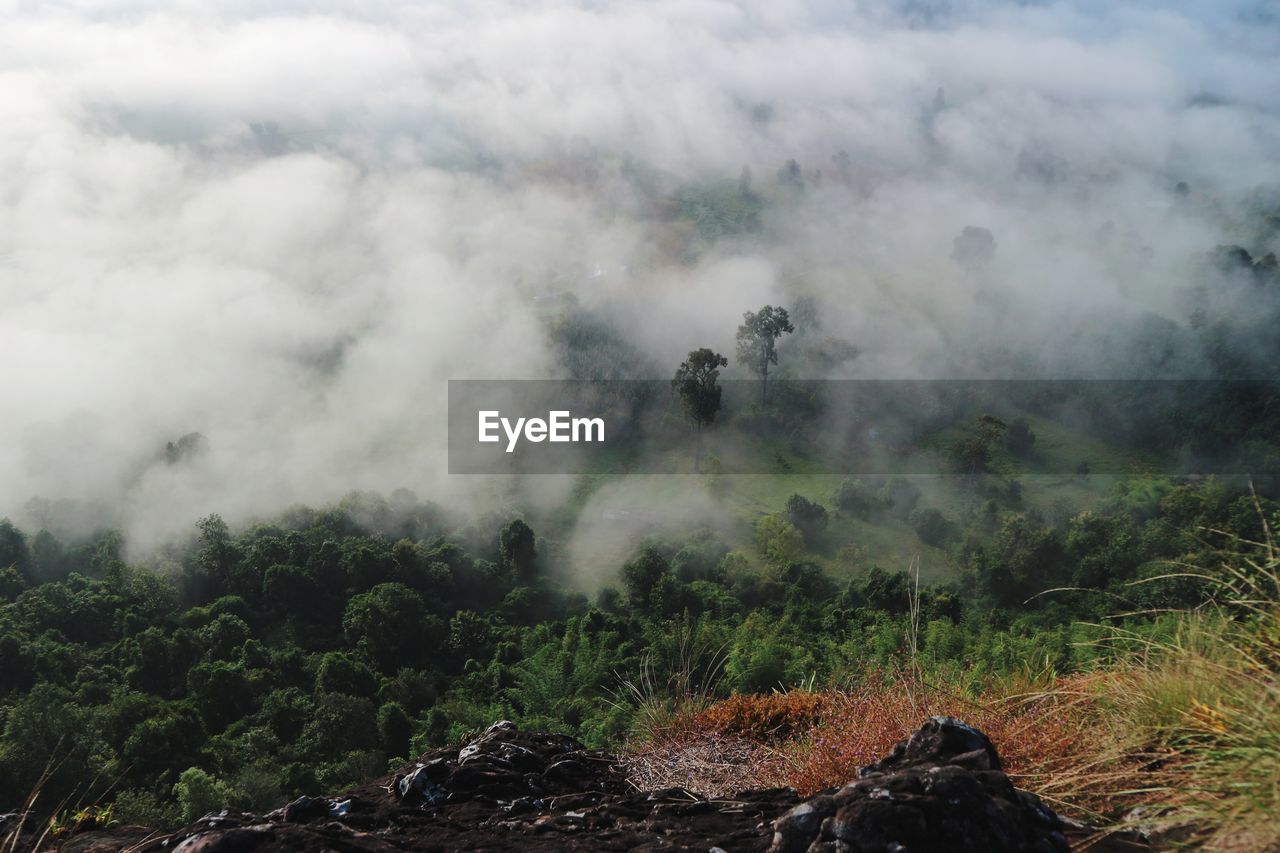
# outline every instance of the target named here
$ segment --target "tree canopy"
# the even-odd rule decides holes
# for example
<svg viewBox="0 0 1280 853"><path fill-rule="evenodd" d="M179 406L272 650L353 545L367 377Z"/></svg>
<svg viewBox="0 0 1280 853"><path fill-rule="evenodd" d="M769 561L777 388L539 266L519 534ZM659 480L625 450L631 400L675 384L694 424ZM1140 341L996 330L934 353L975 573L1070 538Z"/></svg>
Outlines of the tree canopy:
<svg viewBox="0 0 1280 853"><path fill-rule="evenodd" d="M776 341L783 335L795 331L785 308L766 305L757 312L745 312L737 333L737 354L739 361L746 365L752 372L761 377L761 405L767 403L767 385L769 368L778 362Z"/></svg>

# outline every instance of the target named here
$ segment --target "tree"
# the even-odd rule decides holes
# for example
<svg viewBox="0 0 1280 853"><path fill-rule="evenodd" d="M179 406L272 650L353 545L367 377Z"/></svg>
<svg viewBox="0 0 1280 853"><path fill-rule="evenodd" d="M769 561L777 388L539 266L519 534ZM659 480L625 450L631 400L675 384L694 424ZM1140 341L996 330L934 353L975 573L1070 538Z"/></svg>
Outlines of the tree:
<svg viewBox="0 0 1280 853"><path fill-rule="evenodd" d="M207 625L196 631L197 640L206 651L207 660L231 661L239 657L239 653L244 643L252 635L249 627L243 619L230 613L222 613Z"/></svg>
<svg viewBox="0 0 1280 853"><path fill-rule="evenodd" d="M761 405L767 401L767 383L769 366L778 362L776 340L783 334L793 333L794 329L785 308L766 305L758 312L744 312L744 323L739 327L737 335L737 357L762 379L761 394Z"/></svg>
<svg viewBox="0 0 1280 853"><path fill-rule="evenodd" d="M21 531L6 518L0 518L0 568L11 566L15 567L20 574L25 574L28 568L28 552L26 538Z"/></svg>
<svg viewBox="0 0 1280 853"><path fill-rule="evenodd" d="M522 519L514 519L501 529L499 537L500 553L503 564L510 569L516 582L526 584L532 581L536 575L536 544L534 532Z"/></svg>
<svg viewBox="0 0 1280 853"><path fill-rule="evenodd" d="M252 687L242 665L221 661L198 664L189 671L187 681L189 694L208 730L214 733L223 731L227 726L248 714L252 707L254 695Z"/></svg>
<svg viewBox="0 0 1280 853"><path fill-rule="evenodd" d="M950 532L950 525L943 514L936 508L916 509L911 515L910 524L924 544L935 546L941 546Z"/></svg>
<svg viewBox="0 0 1280 853"><path fill-rule="evenodd" d="M28 585L16 566L8 566L0 565L0 602L13 601L26 589Z"/></svg>
<svg viewBox="0 0 1280 853"><path fill-rule="evenodd" d="M379 709L377 717L377 727L382 746L388 757L399 758L407 758L410 750L410 739L413 733L414 724L401 704L393 701L382 705Z"/></svg>
<svg viewBox="0 0 1280 853"><path fill-rule="evenodd" d="M195 567L212 583L217 593L224 594L231 591L232 572L240 557L228 526L219 515L214 514L198 520L197 527L200 532L197 549L194 558Z"/></svg>
<svg viewBox="0 0 1280 853"><path fill-rule="evenodd" d="M198 767L192 767L182 772L177 783L173 787L173 792L178 801L183 821L192 822L207 814L227 806L234 797L234 792L230 786Z"/></svg>
<svg viewBox="0 0 1280 853"><path fill-rule="evenodd" d="M341 693L353 696L369 696L375 691L377 683L376 677L366 664L352 653L334 651L324 654L316 673L316 690L325 693Z"/></svg>
<svg viewBox="0 0 1280 853"><path fill-rule="evenodd" d="M197 760L207 740L205 729L197 712L187 703L169 703L153 716L144 719L135 726L125 739L120 749L120 755L130 772L141 778L151 777L172 767Z"/></svg>
<svg viewBox="0 0 1280 853"><path fill-rule="evenodd" d="M1070 580L1068 573L1072 561L1067 559L1061 540L1056 532L1039 521L1024 515L1006 517L989 548L975 566L978 588L1000 606L1013 607L1024 603L1028 597Z"/></svg>
<svg viewBox="0 0 1280 853"><path fill-rule="evenodd" d="M446 627L440 618L426 612L422 598L410 588L398 583L383 583L368 592L351 597L344 613L343 628L350 643L363 650L383 673L394 672L399 666L417 662L436 650L445 635Z"/></svg>
<svg viewBox="0 0 1280 853"><path fill-rule="evenodd" d="M634 607L643 610L649 610L654 590L661 578L670 573L670 567L666 559L655 548L646 547L634 558L622 566L622 578L629 600Z"/></svg>
<svg viewBox="0 0 1280 853"><path fill-rule="evenodd" d="M672 381L672 386L677 391L684 409L696 426L697 436L694 459L696 471L700 470L701 437L703 428L712 424L721 406L722 389L718 385L719 368L727 366L728 362L726 358L708 348L701 348L690 352L688 358L679 366Z"/></svg>
<svg viewBox="0 0 1280 853"><path fill-rule="evenodd" d="M841 510L857 518L868 519L878 511L886 509L892 501L875 493L860 480L846 478L832 494L831 501Z"/></svg>
<svg viewBox="0 0 1280 853"><path fill-rule="evenodd" d="M313 573L306 568L285 564L276 564L267 569L264 575L263 594L267 605L275 612L285 617L303 621L317 621L329 611L326 593Z"/></svg>
<svg viewBox="0 0 1280 853"><path fill-rule="evenodd" d="M977 418L976 428L970 431L967 436L954 444L951 451L953 459L961 470L969 474L975 474L984 470L990 458L993 447L1003 443L1007 425L996 417L986 414Z"/></svg>
<svg viewBox="0 0 1280 853"><path fill-rule="evenodd" d="M803 179L801 167L795 159L790 159L778 170L777 177L779 184L790 187L798 190L803 188Z"/></svg>
<svg viewBox="0 0 1280 853"><path fill-rule="evenodd" d="M809 541L827 527L828 517L825 507L798 494L792 494L786 503L785 512L787 519L806 537Z"/></svg>
<svg viewBox="0 0 1280 853"><path fill-rule="evenodd" d="M787 519L774 515L766 515L758 520L755 530L755 541L758 552L763 559L774 568L781 569L800 559L805 552L803 536L797 528Z"/></svg>
<svg viewBox="0 0 1280 853"><path fill-rule="evenodd" d="M1010 423L1004 437L1004 443L1007 450L1013 455L1024 458L1030 455L1033 448L1036 437L1026 419L1020 418Z"/></svg>

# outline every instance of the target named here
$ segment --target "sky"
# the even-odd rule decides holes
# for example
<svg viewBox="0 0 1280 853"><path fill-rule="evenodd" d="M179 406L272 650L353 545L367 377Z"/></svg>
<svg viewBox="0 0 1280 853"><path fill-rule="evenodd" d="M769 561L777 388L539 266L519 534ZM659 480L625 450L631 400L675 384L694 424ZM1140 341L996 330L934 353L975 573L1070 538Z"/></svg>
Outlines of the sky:
<svg viewBox="0 0 1280 853"><path fill-rule="evenodd" d="M1125 355L1097 330L1117 318L1183 324L1197 255L1224 241L1274 251L1246 222L1249 201L1280 186L1280 18L1267 2L709 2L67 2L0 2L0 514L31 523L30 499L74 501L145 549L184 533L211 511L240 524L299 502L327 502L350 490L410 488L425 498L465 500L475 486L446 476L443 409L446 379L563 376L539 293L564 290L614 325L662 376L695 345L730 350L740 312L805 296L819 301L824 332L860 350L841 376L984 375L973 342L997 339L1045 376L1123 371ZM652 210L663 188L738 181L744 166L771 203L757 239L707 246L673 263ZM952 259L953 239L969 224L994 234L996 260L978 272ZM206 451L178 465L164 460L164 444L194 431L206 437ZM801 166L805 191L779 195L775 173L792 158Z"/></svg>

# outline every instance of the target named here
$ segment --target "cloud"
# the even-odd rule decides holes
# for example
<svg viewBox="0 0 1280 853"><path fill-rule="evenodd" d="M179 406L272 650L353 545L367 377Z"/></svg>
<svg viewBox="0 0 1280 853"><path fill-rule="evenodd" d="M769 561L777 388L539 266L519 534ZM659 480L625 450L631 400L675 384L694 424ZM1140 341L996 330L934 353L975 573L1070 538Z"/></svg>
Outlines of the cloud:
<svg viewBox="0 0 1280 853"><path fill-rule="evenodd" d="M1244 193L1280 174L1280 28L1263 3L1060 3L607 2L309 3L0 2L0 332L6 359L0 385L0 514L18 514L32 495L106 503L136 543L157 543L211 510L241 521L297 501L326 501L351 488L415 487L424 495L469 490L444 475L444 380L562 374L539 294L570 291L660 366L706 341L728 352L741 310L810 293L823 301L824 332L858 342L857 375L937 374L984 338L1033 347L1069 319L1150 312L1176 319L1190 254L1235 237L1232 209ZM683 182L736 181L744 164L769 193L776 169L796 158L809 189L771 206L759 233L676 257L660 201ZM967 223L993 230L998 264L978 278L949 261L951 241ZM177 466L156 461L165 443L194 430L209 438L208 455ZM1067 344L1041 355L1049 372L1094 369ZM1193 185L1197 204L1178 207L1171 190L1180 179ZM1105 246L1096 237L1108 221L1117 237ZM978 297L1002 293L1000 312Z"/></svg>

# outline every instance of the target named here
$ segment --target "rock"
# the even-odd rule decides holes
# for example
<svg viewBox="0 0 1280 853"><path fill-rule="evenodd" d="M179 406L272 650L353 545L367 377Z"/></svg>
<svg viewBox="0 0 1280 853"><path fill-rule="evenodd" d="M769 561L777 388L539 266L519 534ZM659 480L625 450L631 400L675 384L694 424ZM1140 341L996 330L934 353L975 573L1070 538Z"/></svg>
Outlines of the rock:
<svg viewBox="0 0 1280 853"><path fill-rule="evenodd" d="M995 853L1021 851L1040 853L1066 853L1069 849L1059 818L1031 793L1017 790L1001 770L999 757L987 736L953 717L933 717L906 740L897 744L889 756L860 770L858 779L832 793L812 798L774 821L773 853L834 853L838 851L905 851L912 853Z"/></svg>
<svg viewBox="0 0 1280 853"><path fill-rule="evenodd" d="M330 802L322 798L303 796L291 802L283 808L271 813L268 817L274 819L292 823L299 823L325 816L329 813Z"/></svg>
<svg viewBox="0 0 1280 853"><path fill-rule="evenodd" d="M976 770L1002 770L1000 760L992 743L982 732L952 717L934 716L906 740L898 743L889 756L862 769L860 775L908 767L918 763L953 764Z"/></svg>
<svg viewBox="0 0 1280 853"><path fill-rule="evenodd" d="M193 836L185 840L174 849L175 853L240 853L258 850L275 840L275 834L270 824L266 825L236 828L220 831L212 831Z"/></svg>
<svg viewBox="0 0 1280 853"><path fill-rule="evenodd" d="M808 849L819 832L824 821L836 812L836 802L831 796L818 796L793 808L776 821L774 825L775 832L772 849L781 853L800 853Z"/></svg>
<svg viewBox="0 0 1280 853"><path fill-rule="evenodd" d="M438 781L448 776L448 768L437 764L434 768L419 763L411 772L402 777L398 777L395 783L401 802L409 805L442 803L448 795Z"/></svg>
<svg viewBox="0 0 1280 853"><path fill-rule="evenodd" d="M709 800L682 788L640 792L630 785L617 760L562 735L522 731L506 720L494 724L459 747L436 749L393 774L336 797L302 797L265 817L225 811L210 815L176 833L102 833L62 848L83 853L243 853L280 850L295 853L400 853L404 851L505 851L513 848L541 853L615 851L732 851L736 853L928 853L946 851L1057 853L1067 850L1062 822L1033 795L1017 790L1001 770L996 750L980 732L950 718L935 718L850 783L801 802L792 789L744 791L727 800Z"/></svg>

